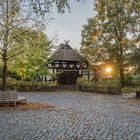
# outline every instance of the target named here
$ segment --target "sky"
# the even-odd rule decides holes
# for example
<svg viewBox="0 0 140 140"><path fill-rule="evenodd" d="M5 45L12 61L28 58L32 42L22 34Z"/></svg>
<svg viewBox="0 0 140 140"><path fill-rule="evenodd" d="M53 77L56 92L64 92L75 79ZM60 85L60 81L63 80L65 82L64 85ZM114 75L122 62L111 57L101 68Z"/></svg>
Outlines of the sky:
<svg viewBox="0 0 140 140"><path fill-rule="evenodd" d="M87 18L93 17L94 14L93 9L93 0L85 0L85 2L81 0L81 2L76 2L76 0L69 0L70 2L71 10L70 14L68 11L61 15L62 14L53 13L53 16L54 20L50 22L47 28L46 34L51 40L56 34L57 36L57 40L56 45L59 45L60 43L64 43L64 40L68 40L70 41L69 44L74 48L80 49L81 35L82 26L87 23Z"/></svg>

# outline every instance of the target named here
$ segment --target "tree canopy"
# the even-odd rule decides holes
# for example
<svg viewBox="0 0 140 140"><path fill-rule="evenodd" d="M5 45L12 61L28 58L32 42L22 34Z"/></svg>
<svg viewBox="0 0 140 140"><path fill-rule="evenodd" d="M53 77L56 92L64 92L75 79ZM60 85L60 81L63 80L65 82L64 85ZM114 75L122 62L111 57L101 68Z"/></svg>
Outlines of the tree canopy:
<svg viewBox="0 0 140 140"><path fill-rule="evenodd" d="M135 67L137 72L140 72L140 60L139 62L140 58L140 46L138 49L137 47L131 55L130 60L130 61L133 67L134 66Z"/></svg>
<svg viewBox="0 0 140 140"><path fill-rule="evenodd" d="M9 55L13 56L8 64L8 67L11 72L15 72L22 78L27 78L27 77L32 79L33 78L37 75L35 74L47 74L48 72L46 65L48 62L48 57L49 57L53 44L52 46L52 41L49 41L45 34L42 32L37 31L33 30L28 30L21 36L15 39L13 48ZM16 29L13 34L18 34L27 29L21 28L20 29ZM20 55L15 55L15 49L18 50L19 50Z"/></svg>
<svg viewBox="0 0 140 140"><path fill-rule="evenodd" d="M50 16L51 11L52 11L54 6L57 7L58 13L64 13L66 9L70 9L69 2L68 0L1 0L0 3L0 57L2 61L3 65L2 67L3 71L2 78L2 84L3 90L6 90L7 86L6 87L7 83L6 81L7 77L7 64L10 60L12 58L22 53L23 51L22 45L16 46L15 43L15 39L20 41L20 37L25 36L25 33L32 29L36 30L37 32L45 30L48 21L51 17ZM18 31L22 28L27 30ZM25 40L22 41L23 45ZM15 30L17 30L18 29L17 33Z"/></svg>
<svg viewBox="0 0 140 140"><path fill-rule="evenodd" d="M123 88L124 82L124 70L127 64L127 62L129 55L135 47L139 44L140 38L139 30L140 28L140 1L130 0L96 0L95 3L95 10L97 14L92 18L88 19L88 24L83 26L82 35L82 46L81 51L84 55L90 59L92 63L96 64L100 62L105 62L111 64L113 64L118 70L120 74L120 82Z"/></svg>

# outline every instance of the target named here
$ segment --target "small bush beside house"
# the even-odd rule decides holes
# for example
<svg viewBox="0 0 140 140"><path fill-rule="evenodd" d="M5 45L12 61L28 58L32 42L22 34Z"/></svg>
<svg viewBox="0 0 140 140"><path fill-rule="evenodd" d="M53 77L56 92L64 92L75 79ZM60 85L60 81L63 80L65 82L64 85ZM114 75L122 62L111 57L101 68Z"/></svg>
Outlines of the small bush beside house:
<svg viewBox="0 0 140 140"><path fill-rule="evenodd" d="M94 91L94 84L90 81L85 78L81 77L77 79L77 86L80 88L78 89L82 91L86 91L90 92Z"/></svg>
<svg viewBox="0 0 140 140"><path fill-rule="evenodd" d="M96 83L93 82L85 78L80 77L79 79L78 77L77 84L78 86L80 91L93 92L108 94L110 93L111 94L119 94L121 93L120 88L119 82L116 80L111 79L113 80L102 80Z"/></svg>

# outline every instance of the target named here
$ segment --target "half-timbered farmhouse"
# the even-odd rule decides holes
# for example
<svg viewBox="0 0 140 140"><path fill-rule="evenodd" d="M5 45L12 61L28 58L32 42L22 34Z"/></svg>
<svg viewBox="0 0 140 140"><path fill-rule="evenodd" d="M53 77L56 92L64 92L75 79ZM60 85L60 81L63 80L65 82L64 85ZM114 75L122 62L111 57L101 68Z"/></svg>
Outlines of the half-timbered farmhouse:
<svg viewBox="0 0 140 140"><path fill-rule="evenodd" d="M50 57L51 61L51 64L49 64L49 69L54 73L52 74L57 74L57 80L60 85L75 85L76 83L77 78L83 76L87 76L88 61L75 50L67 43L69 42L65 42L65 43L60 45L59 49Z"/></svg>

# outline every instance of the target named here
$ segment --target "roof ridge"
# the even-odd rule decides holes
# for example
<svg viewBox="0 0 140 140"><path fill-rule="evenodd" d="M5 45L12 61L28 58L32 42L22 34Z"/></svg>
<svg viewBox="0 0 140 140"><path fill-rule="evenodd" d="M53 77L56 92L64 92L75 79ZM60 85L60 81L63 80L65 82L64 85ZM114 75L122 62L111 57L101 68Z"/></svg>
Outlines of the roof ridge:
<svg viewBox="0 0 140 140"><path fill-rule="evenodd" d="M55 60L56 59L57 61L57 59L61 61L81 61L88 62L80 53L73 48L67 43L62 44L62 43L58 46L60 46L50 58L54 59ZM64 47L68 47L70 49L65 49Z"/></svg>

